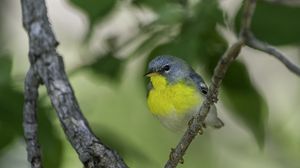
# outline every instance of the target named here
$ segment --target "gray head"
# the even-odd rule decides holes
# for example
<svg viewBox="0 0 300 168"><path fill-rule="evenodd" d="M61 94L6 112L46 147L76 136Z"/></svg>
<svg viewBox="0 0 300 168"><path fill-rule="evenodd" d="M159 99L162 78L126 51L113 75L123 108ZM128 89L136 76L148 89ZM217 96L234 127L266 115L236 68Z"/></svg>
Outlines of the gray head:
<svg viewBox="0 0 300 168"><path fill-rule="evenodd" d="M167 78L167 81L171 83L174 82L180 81L186 78L189 74L192 69L191 68L185 61L179 58L173 56L167 55L161 55L163 56L159 56L150 61L150 62L148 65L148 69L146 75L148 75L152 73L158 73L162 75Z"/></svg>

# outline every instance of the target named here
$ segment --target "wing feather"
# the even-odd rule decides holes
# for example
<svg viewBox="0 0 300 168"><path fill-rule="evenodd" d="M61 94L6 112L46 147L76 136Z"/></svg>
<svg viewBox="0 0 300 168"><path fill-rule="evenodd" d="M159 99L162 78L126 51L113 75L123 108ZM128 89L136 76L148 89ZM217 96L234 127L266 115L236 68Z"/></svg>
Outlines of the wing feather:
<svg viewBox="0 0 300 168"><path fill-rule="evenodd" d="M196 85L198 89L202 94L206 95L208 91L208 88L201 76L194 71L191 71L189 75L189 76Z"/></svg>

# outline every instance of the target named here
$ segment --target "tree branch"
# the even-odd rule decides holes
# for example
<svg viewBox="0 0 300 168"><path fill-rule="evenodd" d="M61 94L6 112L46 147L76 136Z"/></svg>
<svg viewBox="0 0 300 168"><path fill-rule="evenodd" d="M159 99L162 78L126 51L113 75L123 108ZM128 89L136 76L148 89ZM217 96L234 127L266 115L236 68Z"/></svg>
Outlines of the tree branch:
<svg viewBox="0 0 300 168"><path fill-rule="evenodd" d="M225 75L229 66L235 58L239 55L240 51L244 44L244 39L239 37L239 40L231 46L219 61L215 68L214 73L211 80L212 82L209 88L208 94L202 104L200 109L191 120L189 123L189 126L178 144L175 149L172 149L170 154L169 159L165 165L165 168L175 168L179 163L183 163L183 157L187 149L192 141L198 133L202 133L202 126L212 104L217 102L218 98L218 90ZM241 25L241 31L240 33L242 38L244 33L250 30L251 23L251 19L253 15L253 9L255 9L255 4L249 2L254 0L250 0L246 2L243 15L243 19Z"/></svg>
<svg viewBox="0 0 300 168"><path fill-rule="evenodd" d="M300 6L300 1L298 0L266 0L264 1L277 4L284 5L294 7L296 6Z"/></svg>
<svg viewBox="0 0 300 168"><path fill-rule="evenodd" d="M251 34L249 34L251 33L247 34L247 37L245 41L245 44L250 47L257 50L267 53L272 56L273 56L278 60L284 64L289 70L295 74L300 77L300 67L295 64L286 58L288 57L286 56L279 51L274 47L268 44L257 39Z"/></svg>
<svg viewBox="0 0 300 168"><path fill-rule="evenodd" d="M212 104L217 102L217 98L218 90L224 77L226 73L228 68L232 62L238 55L244 43L240 40L231 46L221 59L219 61L215 69L214 73L212 77L212 84L210 85L208 93L200 109L197 114L193 117L189 123L189 126L178 144L175 149L172 149L168 160L165 166L165 168L173 168L177 166L179 162L182 163L183 161L183 156L185 152L194 138L195 138L199 131L201 131L203 123L209 111L210 107Z"/></svg>
<svg viewBox="0 0 300 168"><path fill-rule="evenodd" d="M63 59L56 51L57 42L48 20L46 6L44 0L21 0L23 21L23 25L28 34L30 47L29 52L29 59L34 73L37 74L45 85L52 104L56 111L64 131L71 144L78 154L80 159L86 168L92 168L105 167L112 168L122 168L127 167L121 157L114 151L106 146L94 135L82 113L78 104L72 88L65 73ZM28 145L28 149L32 149L34 154L29 158L31 162L41 163L40 158L39 148L37 144L37 139L34 135L34 146ZM32 130L36 136L36 123L35 122L34 127L24 127L24 130L26 139L30 139L32 137L26 137ZM28 78L25 84L35 82L33 78ZM26 124L27 114L24 109L24 121ZM25 110L27 104L25 101ZM29 84L28 87L32 87Z"/></svg>
<svg viewBox="0 0 300 168"><path fill-rule="evenodd" d="M242 19L243 23L242 25L245 29L242 29L241 35L245 42L245 44L251 48L267 53L272 56L273 56L285 65L290 71L299 76L300 76L300 67L295 64L289 60L288 60L286 56L279 51L274 47L268 44L257 39L252 33L250 28L251 26L251 22L253 14L255 10L256 4L256 0L246 0L245 3L244 14Z"/></svg>
<svg viewBox="0 0 300 168"><path fill-rule="evenodd" d="M38 141L38 127L36 115L37 111L38 88L40 83L36 76L34 75L33 68L32 70L31 67L26 76L25 82L24 95L24 102L23 117L23 121L24 135L27 146L27 155L28 160L30 163L32 168L42 168L41 154L40 147Z"/></svg>
<svg viewBox="0 0 300 168"><path fill-rule="evenodd" d="M254 38L251 32L251 24L256 5L256 0L245 0L239 40L231 46L228 50L220 60L215 68L214 73L212 77L212 82L209 88L208 93L200 109L191 120L189 123L189 126L178 144L175 149L172 149L168 160L164 168L175 168L179 163L183 163L183 156L188 147L199 131L202 133L202 125L212 104L217 102L218 90L230 64L238 55L240 51L244 44L255 49L268 53L272 55L279 60L290 70L294 73L300 76L300 69L295 65L291 62L282 54L273 47Z"/></svg>
<svg viewBox="0 0 300 168"><path fill-rule="evenodd" d="M256 0L245 0L244 3L245 3L244 6L242 18L241 23L241 28L240 37L243 38L247 32L249 32L251 28L252 17L253 17L256 6Z"/></svg>

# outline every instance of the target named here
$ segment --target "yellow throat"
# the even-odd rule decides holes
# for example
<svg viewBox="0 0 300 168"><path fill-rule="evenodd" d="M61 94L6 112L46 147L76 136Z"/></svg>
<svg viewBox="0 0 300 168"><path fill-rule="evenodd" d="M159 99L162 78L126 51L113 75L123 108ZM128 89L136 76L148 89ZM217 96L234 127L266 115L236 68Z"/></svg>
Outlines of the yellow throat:
<svg viewBox="0 0 300 168"><path fill-rule="evenodd" d="M175 84L168 84L168 83L165 77L159 74L151 75L150 80L152 84L153 88L149 92L147 101L150 111L154 114L160 116L165 116L173 114L173 113L178 114L183 114L187 113L191 110L198 106L201 102L201 96L198 91L196 87L187 85L183 82L179 82Z"/></svg>

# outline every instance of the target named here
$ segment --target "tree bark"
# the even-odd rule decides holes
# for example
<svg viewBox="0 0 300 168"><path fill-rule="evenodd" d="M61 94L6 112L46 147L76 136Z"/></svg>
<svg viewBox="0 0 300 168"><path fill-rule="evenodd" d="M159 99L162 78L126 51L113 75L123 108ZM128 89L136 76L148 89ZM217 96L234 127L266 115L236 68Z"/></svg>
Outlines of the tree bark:
<svg viewBox="0 0 300 168"><path fill-rule="evenodd" d="M81 111L64 69L64 63L62 57L57 53L56 49L58 43L48 21L46 5L44 0L21 0L23 21L23 25L29 36L29 58L31 66L27 78L25 85L25 90L32 90L32 92L25 92L24 121L24 129L27 145L28 158L31 163L32 167L42 167L38 143L37 142L37 125L35 116L36 114L36 104L38 83L36 83L38 78L28 77L30 75L35 74L45 86L53 107L55 108L63 129L69 141L77 153L84 166L88 168L108 167L111 168L122 168L127 167L123 160L116 152L105 145L94 135ZM30 118L33 119L28 122Z"/></svg>

